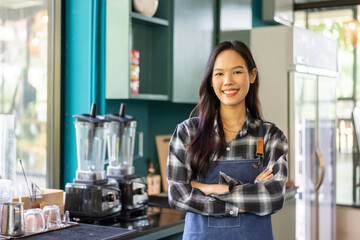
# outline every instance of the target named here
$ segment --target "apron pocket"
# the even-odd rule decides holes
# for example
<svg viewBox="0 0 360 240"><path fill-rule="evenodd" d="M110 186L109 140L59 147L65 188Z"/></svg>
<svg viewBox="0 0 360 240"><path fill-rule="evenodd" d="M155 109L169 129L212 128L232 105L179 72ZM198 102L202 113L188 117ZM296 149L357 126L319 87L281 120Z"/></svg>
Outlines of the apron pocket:
<svg viewBox="0 0 360 240"><path fill-rule="evenodd" d="M208 217L208 227L215 228L221 228L236 227L240 227L241 225L241 214L237 214L239 215L236 217L228 217L222 218Z"/></svg>

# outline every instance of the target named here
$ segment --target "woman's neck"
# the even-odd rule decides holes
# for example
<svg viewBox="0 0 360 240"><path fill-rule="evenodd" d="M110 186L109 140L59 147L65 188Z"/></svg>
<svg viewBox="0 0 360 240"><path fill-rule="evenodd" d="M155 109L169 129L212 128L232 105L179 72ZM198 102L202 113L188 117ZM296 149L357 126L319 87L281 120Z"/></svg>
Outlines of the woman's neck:
<svg viewBox="0 0 360 240"><path fill-rule="evenodd" d="M246 108L245 103L244 105L236 106L221 106L220 109L220 115L222 123L224 130L231 132L232 131L238 131L241 129L246 118Z"/></svg>

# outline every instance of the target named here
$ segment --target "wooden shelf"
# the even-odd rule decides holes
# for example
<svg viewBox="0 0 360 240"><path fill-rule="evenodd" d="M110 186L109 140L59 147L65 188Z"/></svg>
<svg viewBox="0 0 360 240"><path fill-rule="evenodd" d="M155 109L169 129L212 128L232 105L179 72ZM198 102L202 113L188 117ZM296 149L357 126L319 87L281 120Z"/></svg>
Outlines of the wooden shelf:
<svg viewBox="0 0 360 240"><path fill-rule="evenodd" d="M147 24L158 25L165 26L169 26L169 21L167 20L162 19L154 17L149 17L138 13L132 12L131 14L131 18L134 20L142 22Z"/></svg>

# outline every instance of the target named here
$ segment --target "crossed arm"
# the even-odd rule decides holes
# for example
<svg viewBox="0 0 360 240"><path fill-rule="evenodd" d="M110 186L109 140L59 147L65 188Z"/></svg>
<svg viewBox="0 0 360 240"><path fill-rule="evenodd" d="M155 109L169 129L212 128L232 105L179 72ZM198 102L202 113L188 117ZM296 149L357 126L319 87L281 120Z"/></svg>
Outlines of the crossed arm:
<svg viewBox="0 0 360 240"><path fill-rule="evenodd" d="M229 185L221 184L206 184L196 181L192 180L194 181L191 181L191 187L196 188L203 192L204 194L217 193L221 193L228 192L229 190ZM256 181L270 180L273 176L272 172L274 171L271 168L269 171L265 170L258 175L255 180ZM240 209L239 208L238 212L245 212L244 210Z"/></svg>
<svg viewBox="0 0 360 240"><path fill-rule="evenodd" d="M206 184L198 182L193 180L192 182L191 180L191 186L194 188L196 188L203 192L204 194L217 193L223 193L229 191L229 185L219 184ZM270 180L273 176L272 172L274 171L272 169L267 171L265 170L259 174L256 178L257 181Z"/></svg>

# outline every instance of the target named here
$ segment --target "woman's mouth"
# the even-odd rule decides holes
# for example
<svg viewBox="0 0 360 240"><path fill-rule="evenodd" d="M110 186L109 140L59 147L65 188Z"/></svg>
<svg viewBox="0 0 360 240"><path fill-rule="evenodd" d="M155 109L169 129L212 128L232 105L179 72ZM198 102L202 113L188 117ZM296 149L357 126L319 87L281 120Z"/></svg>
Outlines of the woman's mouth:
<svg viewBox="0 0 360 240"><path fill-rule="evenodd" d="M224 96L230 97L236 95L239 90L240 89L228 89L226 90L222 90L222 92L226 95Z"/></svg>

